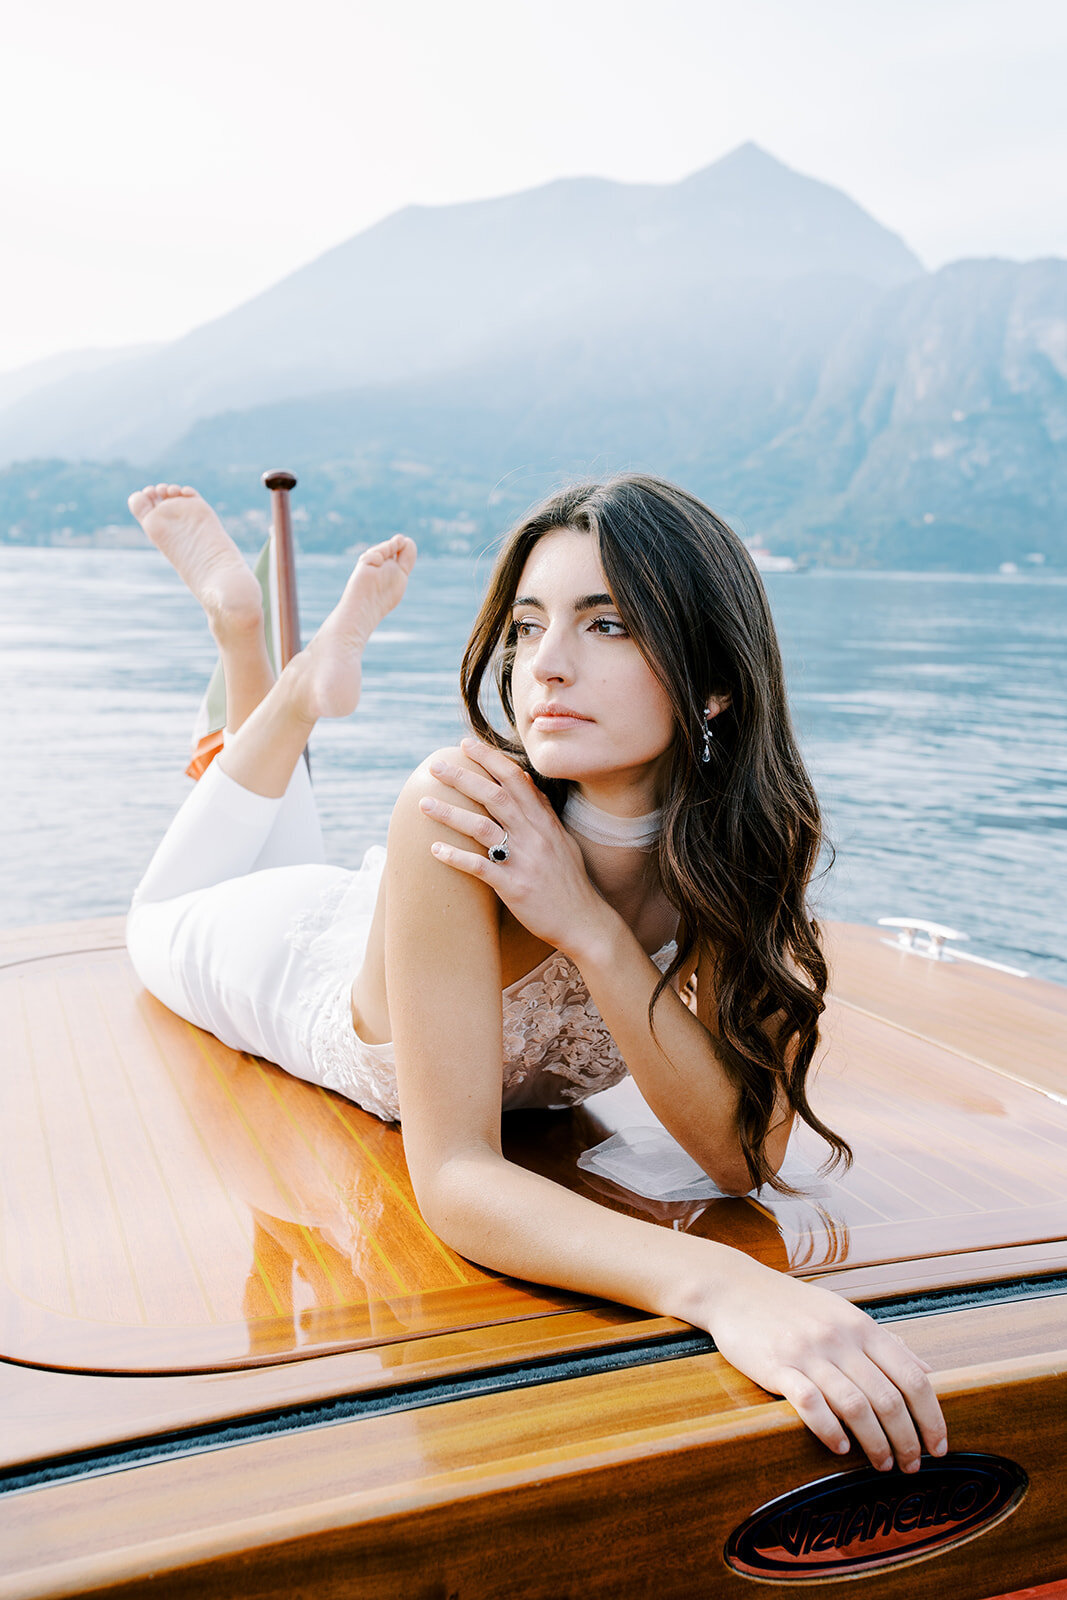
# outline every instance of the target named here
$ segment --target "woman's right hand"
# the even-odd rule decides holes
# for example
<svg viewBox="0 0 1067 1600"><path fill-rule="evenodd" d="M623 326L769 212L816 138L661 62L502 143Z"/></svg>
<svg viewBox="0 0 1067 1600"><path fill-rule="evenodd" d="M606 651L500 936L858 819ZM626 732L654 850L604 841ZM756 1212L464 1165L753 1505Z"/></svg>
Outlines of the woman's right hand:
<svg viewBox="0 0 1067 1600"><path fill-rule="evenodd" d="M895 1463L905 1472L917 1471L923 1449L936 1456L948 1450L944 1418L929 1378L930 1369L894 1335L849 1302L834 1294L743 1258L737 1272L714 1293L712 1309L697 1321L711 1334L722 1356L762 1387L789 1400L807 1427L835 1453L844 1454L851 1448L846 1427L877 1469L888 1470Z"/></svg>
<svg viewBox="0 0 1067 1600"><path fill-rule="evenodd" d="M546 797L538 790L529 775L509 755L468 737L461 742L469 767L437 757L428 769L440 783L473 801L483 810L475 811L427 796L419 803L424 814L470 839L477 848L467 851L439 841L432 846L433 854L444 864L488 884L521 924L543 942L573 956L577 939L591 935L599 921L609 921L617 917L590 882L579 846L563 827ZM485 852L506 834L510 853L505 863L493 863Z"/></svg>

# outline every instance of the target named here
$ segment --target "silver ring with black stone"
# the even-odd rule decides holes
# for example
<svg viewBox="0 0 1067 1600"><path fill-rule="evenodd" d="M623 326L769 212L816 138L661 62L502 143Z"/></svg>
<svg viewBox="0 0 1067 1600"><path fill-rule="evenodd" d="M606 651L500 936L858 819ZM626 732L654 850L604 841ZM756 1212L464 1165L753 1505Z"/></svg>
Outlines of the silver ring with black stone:
<svg viewBox="0 0 1067 1600"><path fill-rule="evenodd" d="M502 864L508 860L510 854L508 842L508 834L506 830L500 843L488 849L488 858L495 863Z"/></svg>

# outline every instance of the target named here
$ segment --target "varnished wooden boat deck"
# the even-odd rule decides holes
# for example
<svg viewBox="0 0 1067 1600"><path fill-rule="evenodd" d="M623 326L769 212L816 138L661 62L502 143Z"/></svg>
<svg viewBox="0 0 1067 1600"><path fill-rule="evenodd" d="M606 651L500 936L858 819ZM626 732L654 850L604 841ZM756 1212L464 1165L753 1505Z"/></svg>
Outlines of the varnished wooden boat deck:
<svg viewBox="0 0 1067 1600"><path fill-rule="evenodd" d="M371 1395L472 1370L489 1370L675 1336L682 1325L486 1273L448 1250L420 1221L403 1160L400 1133L324 1091L227 1050L142 991L123 950L118 919L0 936L0 1171L4 1177L0 1276L0 1467L341 1395ZM819 1180L805 1197L656 1205L588 1181L576 1166L577 1154L648 1115L632 1085L622 1085L574 1112L509 1118L508 1151L516 1159L622 1210L727 1241L784 1270L821 1280L867 1301L951 1285L1067 1269L1067 992L887 951L876 929L833 929L833 993L817 1105L854 1144L856 1166L845 1176ZM300 1445L301 1490L287 1479L293 1446L273 1437L243 1446L239 1486L228 1480L225 1453L157 1463L86 1496L84 1484L57 1484L33 1493L18 1519L22 1571L36 1570L34 1550L49 1547L37 1588L27 1577L0 1594L87 1592L143 1572L155 1540L163 1566L209 1560L222 1595L256 1511L271 1519L272 1562L280 1541L293 1540L290 1578L283 1558L255 1593L294 1593L302 1543L339 1518L381 1530L392 1516L405 1518L403 1548L469 1494L499 1510L501 1535L521 1554L531 1509L509 1522L508 1492L544 1480L547 1507L554 1483L614 1463L649 1483L649 1464L669 1437L671 1456L713 1450L718 1483L758 1436L762 1477L773 1480L776 1450L816 1475L826 1454L803 1434L789 1408L771 1400L714 1354L379 1420L367 1418L310 1434ZM944 1376L956 1446L982 1448L983 1394L1009 1378L1020 1397L1017 1424L1024 1439L1048 1394L1061 1395L1066 1334L1061 1299L928 1316L908 1326L908 1339ZM366 1594L404 1593L404 1560ZM989 1594L1007 1585L978 1577L958 1594ZM664 1468L662 1515L667 1516L674 1467ZM1045 1539L1039 1501L1028 1538ZM807 1158L822 1159L818 1141L799 1141ZM286 1482L284 1515L267 1510ZM638 1558L622 1539L618 1563Z"/></svg>
<svg viewBox="0 0 1067 1600"><path fill-rule="evenodd" d="M0 1082L4 1200L0 1348L8 1360L74 1370L146 1372L210 1370L386 1344L572 1310L580 1299L493 1276L454 1254L423 1224L408 1180L400 1133L331 1093L229 1049L166 1010L142 990L121 947L85 949L117 940L115 923L105 923L76 950L63 951L64 935L0 969L0 1024L7 1060ZM571 1114L510 1118L509 1147L515 1157L607 1202L737 1244L776 1267L826 1277L865 1295L951 1281L961 1267L972 1279L983 1254L1002 1272L1006 1253L1043 1270L1067 1262L1063 1174L1067 1167L1067 1100L1052 1089L1067 1016L1063 992L1033 983L1018 998L1048 1017L1047 1035L1011 1017L1012 992L998 983L994 1000L972 969L939 970L853 931L839 945L817 1094L822 1111L856 1146L852 1173L813 1185L811 1195L656 1207L585 1178L575 1164L582 1149L648 1115L630 1084ZM814 1163L821 1157L817 1141L799 1140ZM946 976L962 990L962 1004L946 995Z"/></svg>

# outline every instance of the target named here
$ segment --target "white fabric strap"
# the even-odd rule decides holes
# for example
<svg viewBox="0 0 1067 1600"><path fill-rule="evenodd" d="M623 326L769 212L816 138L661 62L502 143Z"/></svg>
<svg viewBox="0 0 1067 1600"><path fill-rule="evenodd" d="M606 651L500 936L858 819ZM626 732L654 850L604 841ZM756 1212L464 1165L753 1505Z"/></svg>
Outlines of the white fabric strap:
<svg viewBox="0 0 1067 1600"><path fill-rule="evenodd" d="M569 831L595 843L603 845L646 849L655 842L661 830L662 811L658 809L639 817L619 817L605 811L585 799L576 789L572 789L565 802L562 818L564 825Z"/></svg>

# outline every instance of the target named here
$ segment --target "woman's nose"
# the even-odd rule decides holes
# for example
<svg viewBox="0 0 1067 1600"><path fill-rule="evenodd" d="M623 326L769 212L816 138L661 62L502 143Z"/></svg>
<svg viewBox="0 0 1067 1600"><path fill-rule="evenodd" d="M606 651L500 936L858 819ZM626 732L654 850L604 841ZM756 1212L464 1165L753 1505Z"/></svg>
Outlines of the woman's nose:
<svg viewBox="0 0 1067 1600"><path fill-rule="evenodd" d="M573 678L573 662L565 639L558 630L548 627L542 635L533 662L534 675L539 683L560 682L570 682Z"/></svg>

